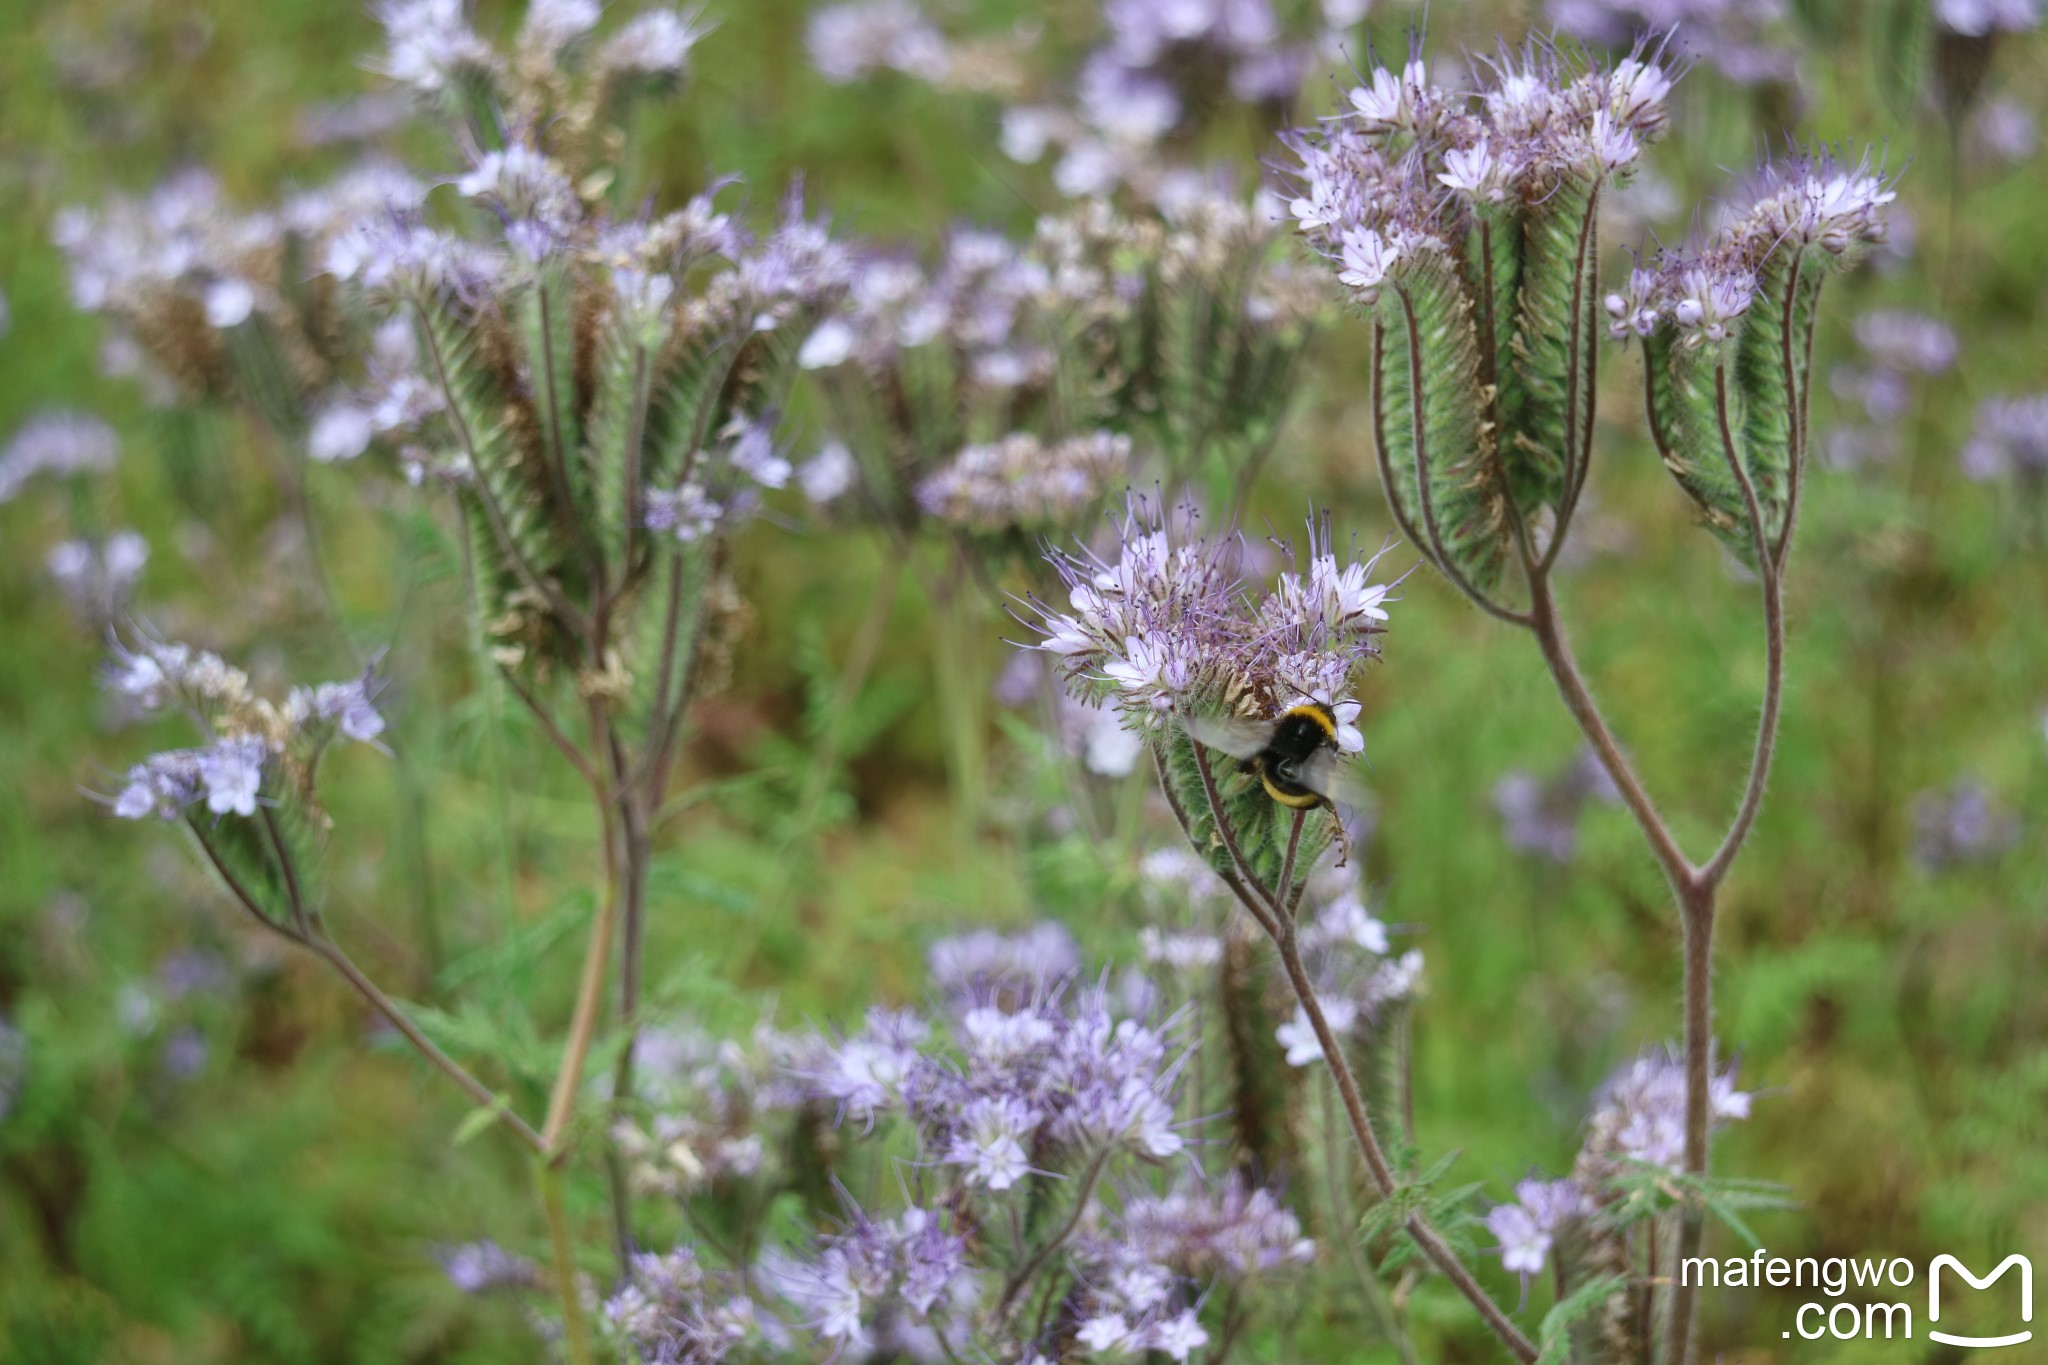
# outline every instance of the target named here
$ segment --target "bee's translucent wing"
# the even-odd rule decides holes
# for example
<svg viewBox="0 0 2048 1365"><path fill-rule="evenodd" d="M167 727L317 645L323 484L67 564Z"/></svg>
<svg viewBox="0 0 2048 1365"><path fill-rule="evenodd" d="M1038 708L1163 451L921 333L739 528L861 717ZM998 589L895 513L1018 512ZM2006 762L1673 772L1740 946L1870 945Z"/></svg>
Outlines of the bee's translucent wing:
<svg viewBox="0 0 2048 1365"><path fill-rule="evenodd" d="M1370 807L1371 793L1358 769L1334 748L1325 747L1319 749L1303 762L1294 777L1300 784L1328 798L1336 804L1355 810Z"/></svg>
<svg viewBox="0 0 2048 1365"><path fill-rule="evenodd" d="M1272 736L1274 724L1226 716L1184 716L1180 720L1191 737L1207 747L1240 759L1250 758L1265 748Z"/></svg>

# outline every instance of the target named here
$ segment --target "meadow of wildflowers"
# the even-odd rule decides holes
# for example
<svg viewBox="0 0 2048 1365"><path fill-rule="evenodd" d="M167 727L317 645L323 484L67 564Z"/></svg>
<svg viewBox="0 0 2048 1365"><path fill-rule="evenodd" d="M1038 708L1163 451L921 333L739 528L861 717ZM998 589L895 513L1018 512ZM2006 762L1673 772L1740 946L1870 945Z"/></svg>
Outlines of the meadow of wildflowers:
<svg viewBox="0 0 2048 1365"><path fill-rule="evenodd" d="M2048 818L2048 257L2037 124L2048 57L2034 0L1872 4L1432 0L774 0L380 0L365 6L80 0L22 15L0 61L0 1215L0 1357L10 1361L1516 1361L1547 1364L1895 1358L1795 1325L1808 1288L1686 1280L1689 1257L2048 1258L2042 822Z"/></svg>

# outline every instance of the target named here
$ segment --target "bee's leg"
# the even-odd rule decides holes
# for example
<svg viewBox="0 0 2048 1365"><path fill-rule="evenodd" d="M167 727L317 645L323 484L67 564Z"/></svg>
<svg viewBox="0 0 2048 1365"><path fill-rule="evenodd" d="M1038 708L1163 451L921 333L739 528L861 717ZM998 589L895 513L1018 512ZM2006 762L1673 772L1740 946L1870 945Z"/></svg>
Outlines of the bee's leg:
<svg viewBox="0 0 2048 1365"><path fill-rule="evenodd" d="M1341 813L1333 803L1325 799L1322 803L1322 808L1330 814L1335 830L1335 837L1339 852L1339 858L1334 867L1341 869L1347 866L1350 854L1347 831Z"/></svg>

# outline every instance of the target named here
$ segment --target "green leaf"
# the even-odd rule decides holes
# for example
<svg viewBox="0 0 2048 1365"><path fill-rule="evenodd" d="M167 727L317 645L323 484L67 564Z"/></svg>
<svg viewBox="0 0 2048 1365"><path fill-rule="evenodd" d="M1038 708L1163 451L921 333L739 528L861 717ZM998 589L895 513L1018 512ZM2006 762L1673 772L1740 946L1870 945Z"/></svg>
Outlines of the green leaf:
<svg viewBox="0 0 2048 1365"><path fill-rule="evenodd" d="M454 1131L451 1140L451 1145L459 1148L467 1145L497 1122L509 1107L509 1101L501 1095L492 1104L476 1108L466 1115Z"/></svg>
<svg viewBox="0 0 2048 1365"><path fill-rule="evenodd" d="M1590 1318L1627 1287L1626 1277L1615 1274L1605 1274L1587 1280L1554 1305L1545 1315L1539 1329L1539 1354L1536 1365L1569 1365L1573 1358L1574 1327Z"/></svg>

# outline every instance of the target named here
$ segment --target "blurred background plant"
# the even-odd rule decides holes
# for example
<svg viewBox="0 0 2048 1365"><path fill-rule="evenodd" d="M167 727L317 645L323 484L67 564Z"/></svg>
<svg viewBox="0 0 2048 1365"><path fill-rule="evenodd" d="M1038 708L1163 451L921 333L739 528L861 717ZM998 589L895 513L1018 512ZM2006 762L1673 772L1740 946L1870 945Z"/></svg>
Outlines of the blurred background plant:
<svg viewBox="0 0 2048 1365"><path fill-rule="evenodd" d="M1004 668L1005 595L1050 590L1036 538L1099 537L1126 484L1193 484L1208 526L1291 524L1311 496L1368 546L1390 532L1367 452L1366 329L1329 311L1256 199L1274 131L1334 107L1327 76L1407 48L1405 4L730 6L622 40L636 14L606 15L585 69L660 84L679 45L692 79L670 98L615 107L622 86L545 81L548 26L505 6L478 6L479 47L441 44L452 6L417 5L410 40L345 7L87 4L25 16L0 63L1 254L0 616L6 620L0 738L0 1345L20 1360L530 1359L529 1297L458 1292L547 1281L548 1240L527 1170L363 1003L232 908L179 848L110 823L79 789L116 796L152 741L100 680L109 629L193 641L241 664L257 696L380 663L383 760L344 750L320 765L328 895L355 957L436 1041L540 1114L573 1010L579 944L603 897L601 810L547 735L471 628L459 524L403 479L402 439L354 471L330 462L423 417L400 333L373 331L316 264L356 213L397 199L465 238L517 250L521 212L457 185L520 128L545 129L581 221L652 222L737 173L715 210L769 234L790 179L860 260L902 263L899 297L849 297L845 355L808 323L779 329L803 377L764 456L770 484L725 566L731 680L699 695L646 868L643 1092L568 1170L566 1211L599 1297L632 1287L705 1339L824 1355L835 1324L911 1354L945 1348L946 1308L912 1273L959 1266L995 1300L1081 1200L1033 1197L1022 1236L954 1245L1003 1203L1000 1107L1022 1070L868 1126L774 1030L850 1048L871 1003L926 1015L923 1065L971 1074L966 999L1020 954L1066 991L1035 1006L1060 1038L1093 1009L1159 1033L1179 1068L1140 1073L1173 1126L1105 1172L1099 1208L1026 1277L1097 1350L1402 1357L1483 1358L1481 1330L1445 1283L1331 1231L1366 1213L1367 1187L1330 1157L1336 1110L1284 983L1169 843L1148 766L1039 665ZM1781 1182L1798 1207L1750 1218L1774 1252L2031 1250L2043 1198L2041 1016L2026 987L2041 950L2045 663L2038 631L2042 244L2034 120L2043 59L2030 5L1547 6L1438 2L1428 11L1436 80L1549 23L1619 52L1654 25L1700 63L1607 237L1624 247L1784 137L1886 144L1912 167L1887 246L1832 294L1813 421L1825 450L1874 452L1812 475L1788 595L1795 665L1773 794L1721 914L1721 1032L1757 1100L1716 1152L1720 1169ZM1502 770L1555 771L1576 741L1526 653L1420 574L1360 691L1373 817L1351 837L1369 885L1310 890L1309 966L1356 985L1428 952L1428 987L1351 1003L1355 1064L1420 1151L1462 1154L1443 1187L1470 1261L1501 1302L1548 1256L1562 1196L1517 1180L1616 1160L1617 1115L1668 1112L1675 934L1625 818L1570 775L1510 794ZM1760 679L1746 606L1652 461L1624 361L1594 436L1593 492L1557 573L1584 658L1682 836L1703 840L1724 813ZM1792 1301L1724 1293L1701 1301L1704 1350L1767 1346ZM607 1139L664 1261L616 1278ZM822 1226L837 1239L771 1284L733 1284L763 1243ZM516 331L491 360L492 412L534 401ZM365 64L426 92L471 125L453 146ZM917 952L970 922L1019 927L1051 916L1077 940L976 938ZM1239 1318L1250 1270L1329 1290ZM625 1034L605 1029L581 1108L601 1114ZM639 1304L591 1301L592 1330L634 1335ZM1196 1220L1263 1252L1201 1260ZM854 1304L818 1296L839 1269L871 1286ZM474 77L484 49L507 53L490 102ZM1205 1183L1161 1157L1176 1141L1201 1154ZM540 423L511 418L512 439L559 451ZM982 1001L1015 1020L1030 991Z"/></svg>

